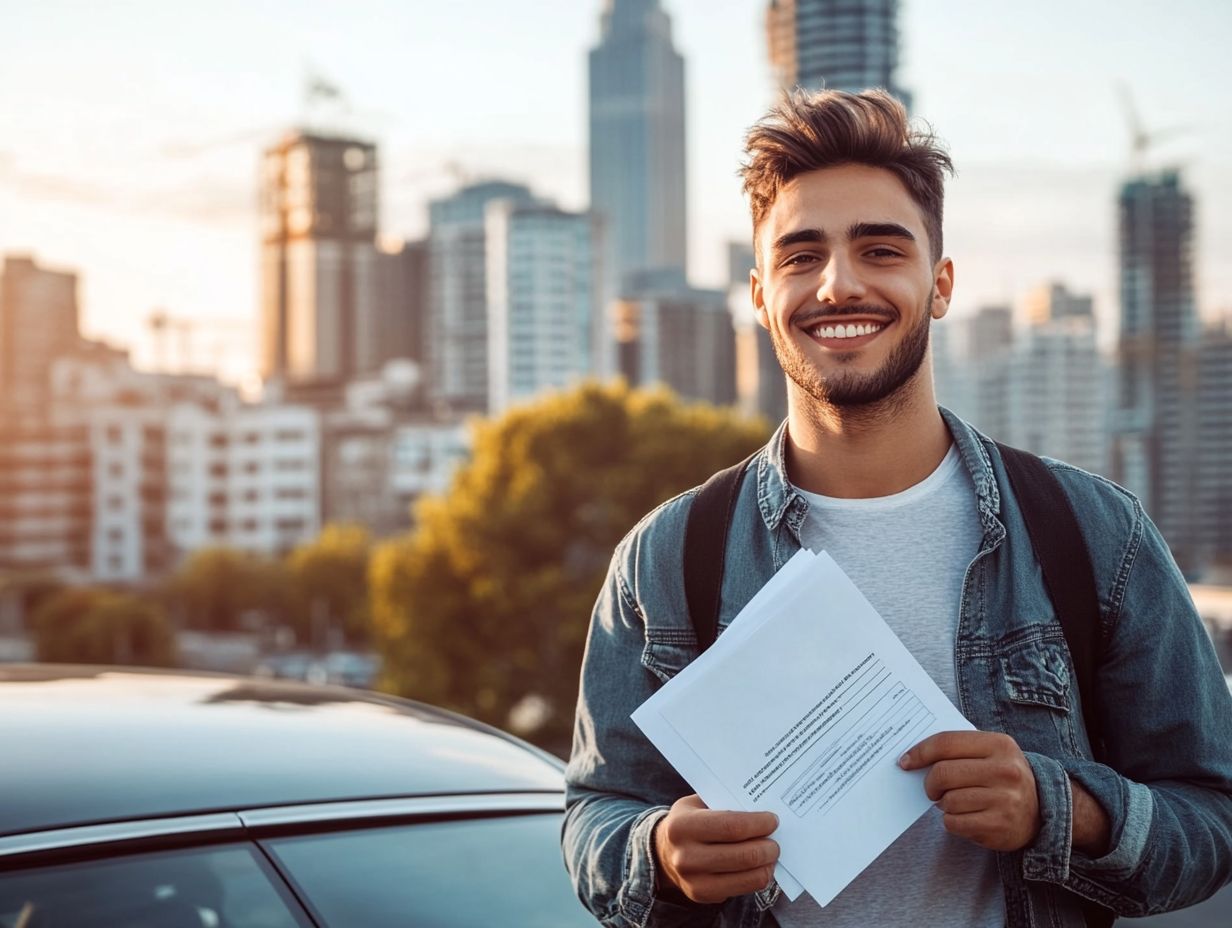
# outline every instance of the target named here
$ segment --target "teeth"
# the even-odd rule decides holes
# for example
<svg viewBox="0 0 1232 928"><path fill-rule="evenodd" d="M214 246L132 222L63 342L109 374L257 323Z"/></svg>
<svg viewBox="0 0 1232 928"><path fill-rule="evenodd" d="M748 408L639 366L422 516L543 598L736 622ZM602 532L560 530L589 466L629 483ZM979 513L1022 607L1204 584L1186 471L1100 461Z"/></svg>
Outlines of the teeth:
<svg viewBox="0 0 1232 928"><path fill-rule="evenodd" d="M863 324L857 325L849 324L845 326L819 326L812 331L813 337L828 338L839 338L856 337L874 333L883 327L879 324Z"/></svg>

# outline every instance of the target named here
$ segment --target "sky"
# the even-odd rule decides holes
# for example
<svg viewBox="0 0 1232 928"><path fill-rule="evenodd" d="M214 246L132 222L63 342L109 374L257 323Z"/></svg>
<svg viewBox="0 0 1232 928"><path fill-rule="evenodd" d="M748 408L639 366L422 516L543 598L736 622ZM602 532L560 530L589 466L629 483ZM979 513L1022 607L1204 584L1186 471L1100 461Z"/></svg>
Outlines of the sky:
<svg viewBox="0 0 1232 928"><path fill-rule="evenodd" d="M352 0L217 0L205 2L0 0L0 253L32 253L41 264L78 271L86 334L132 347L138 364L180 364L173 342L160 357L145 322L156 307L196 323L192 359L238 381L250 376L255 365L258 249L256 205L259 153L287 128L307 121L371 138L381 147L382 235L409 238L425 234L427 199L447 194L462 180L507 176L570 208L586 207L586 53L597 41L602 0ZM955 317L992 303L1011 303L1030 287L1052 279L1095 296L1104 345L1116 336L1116 187L1130 169L1128 122L1118 86L1127 88L1145 126L1170 132L1150 155L1149 166L1178 165L1197 200L1198 307L1208 319L1232 310L1232 119L1225 95L1232 82L1232 5L1223 0L1119 0L1007 2L992 0L902 0L902 81L914 94L914 110L947 142L959 172L947 193L946 250L956 264ZM774 99L762 28L765 0L662 0L686 63L690 275L698 286L725 282L726 242L748 240L749 221L736 176L743 133ZM304 85L315 72L343 90L348 106L306 108Z"/></svg>

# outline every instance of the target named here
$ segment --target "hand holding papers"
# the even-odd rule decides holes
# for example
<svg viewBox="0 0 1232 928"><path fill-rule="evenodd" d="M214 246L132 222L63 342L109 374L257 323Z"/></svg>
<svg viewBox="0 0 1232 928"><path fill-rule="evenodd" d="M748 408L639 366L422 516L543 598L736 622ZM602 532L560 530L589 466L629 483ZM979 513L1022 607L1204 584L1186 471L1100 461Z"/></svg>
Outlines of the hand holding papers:
<svg viewBox="0 0 1232 928"><path fill-rule="evenodd" d="M715 644L634 712L632 719L712 809L776 812L780 822L774 837L782 849L776 876L787 897L795 900L804 888L823 907L931 806L922 786L925 771L903 772L895 762L907 748L936 731L972 729L829 555L802 550L759 592Z"/></svg>

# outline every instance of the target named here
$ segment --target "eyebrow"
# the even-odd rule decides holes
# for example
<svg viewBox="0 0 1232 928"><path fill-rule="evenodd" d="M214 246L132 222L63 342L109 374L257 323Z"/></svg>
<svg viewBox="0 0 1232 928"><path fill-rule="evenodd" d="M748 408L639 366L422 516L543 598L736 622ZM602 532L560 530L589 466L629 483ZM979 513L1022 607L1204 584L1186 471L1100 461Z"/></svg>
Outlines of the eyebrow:
<svg viewBox="0 0 1232 928"><path fill-rule="evenodd" d="M847 239L852 240L864 238L882 238L886 237L903 239L915 243L915 236L905 227L896 223L871 223L859 222L851 225L847 232Z"/></svg>
<svg viewBox="0 0 1232 928"><path fill-rule="evenodd" d="M916 238L910 230L898 223L886 222L881 223L857 222L848 227L847 240L878 237L882 238L889 237L915 242ZM828 240L827 232L818 228L808 228L786 233L775 240L772 246L772 253L778 253L795 245L806 243L815 244L825 244Z"/></svg>

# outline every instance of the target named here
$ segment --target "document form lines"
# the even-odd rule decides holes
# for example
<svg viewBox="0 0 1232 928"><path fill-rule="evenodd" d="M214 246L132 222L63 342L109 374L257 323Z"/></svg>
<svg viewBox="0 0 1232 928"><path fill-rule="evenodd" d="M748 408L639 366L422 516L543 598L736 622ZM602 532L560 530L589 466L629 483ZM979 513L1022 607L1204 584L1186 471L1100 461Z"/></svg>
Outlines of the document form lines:
<svg viewBox="0 0 1232 928"><path fill-rule="evenodd" d="M825 708L820 719L814 717L796 738L802 739L798 743L788 742L788 747L758 772L759 778L750 793L751 798L756 801L766 794L778 780L815 747L817 743L828 735L852 713L856 711L863 701L876 693L877 689L888 677L889 673L879 660L850 681L853 686L860 682L859 688L854 690L848 698L855 697L853 701L845 705L840 705L835 711L834 706L843 696L837 691Z"/></svg>
<svg viewBox="0 0 1232 928"><path fill-rule="evenodd" d="M781 799L799 818L814 812L824 813L856 785L877 761L931 725L935 717L914 692L897 681L887 681L872 704L812 760L804 770L781 795Z"/></svg>

